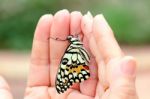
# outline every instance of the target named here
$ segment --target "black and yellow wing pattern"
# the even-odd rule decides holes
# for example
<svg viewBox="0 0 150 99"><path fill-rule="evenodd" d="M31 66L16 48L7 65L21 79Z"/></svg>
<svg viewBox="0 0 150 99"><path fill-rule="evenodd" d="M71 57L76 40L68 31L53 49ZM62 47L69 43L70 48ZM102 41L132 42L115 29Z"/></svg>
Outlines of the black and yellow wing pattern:
<svg viewBox="0 0 150 99"><path fill-rule="evenodd" d="M68 89L75 83L78 83L88 79L90 76L89 67L88 65L90 60L89 56L87 52L84 48L82 43L79 40L79 39L72 36L68 36L68 40L70 41L70 44L66 50L64 56L62 58L58 72L56 77L56 81L55 83L56 89L59 94L62 93L63 93Z"/></svg>

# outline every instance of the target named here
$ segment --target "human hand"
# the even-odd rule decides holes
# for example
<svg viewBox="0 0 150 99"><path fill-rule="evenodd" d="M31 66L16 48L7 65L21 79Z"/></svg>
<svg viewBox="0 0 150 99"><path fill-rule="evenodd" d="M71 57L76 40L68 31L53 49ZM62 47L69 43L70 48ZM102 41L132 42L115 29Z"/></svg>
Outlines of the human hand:
<svg viewBox="0 0 150 99"><path fill-rule="evenodd" d="M48 14L41 17L36 28L33 43L32 53L31 57L30 70L27 87L24 99L77 99L75 98L82 99L137 99L135 87L136 65L135 60L131 57L124 55L117 43L114 37L111 29L102 15L98 15L93 18L89 12L87 15L82 16L80 12L72 12L71 14L66 10L62 10L58 12L53 16ZM68 42L49 39L49 37L65 39L69 34L74 35L74 33L81 33L80 37L82 40L85 47L89 52L91 57L91 61L89 65L91 76L89 79L79 84L75 84L72 88L68 89L65 93L61 94L57 94L55 87L55 81L56 75L59 65L61 58L68 44ZM10 96L2 99L12 99Z"/></svg>

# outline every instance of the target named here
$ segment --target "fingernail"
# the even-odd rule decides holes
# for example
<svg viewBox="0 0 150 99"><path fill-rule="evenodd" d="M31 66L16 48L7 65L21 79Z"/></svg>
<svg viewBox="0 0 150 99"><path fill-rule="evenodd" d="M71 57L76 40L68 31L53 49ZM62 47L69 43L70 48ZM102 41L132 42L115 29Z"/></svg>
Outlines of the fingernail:
<svg viewBox="0 0 150 99"><path fill-rule="evenodd" d="M91 19L93 19L93 16L89 10L86 15Z"/></svg>
<svg viewBox="0 0 150 99"><path fill-rule="evenodd" d="M132 59L129 58L127 59L128 58L124 59L121 65L121 69L124 74L133 76L134 74L135 76L136 70L136 62Z"/></svg>
<svg viewBox="0 0 150 99"><path fill-rule="evenodd" d="M88 10L87 14L84 15L83 20L84 29L86 33L91 33L92 31L93 17L92 15ZM89 36L89 35L88 34L88 36Z"/></svg>
<svg viewBox="0 0 150 99"><path fill-rule="evenodd" d="M59 11L55 14L55 16L59 14L65 14L70 12L66 9L64 9Z"/></svg>
<svg viewBox="0 0 150 99"><path fill-rule="evenodd" d="M69 12L68 11L67 9L63 9L59 11L65 12Z"/></svg>
<svg viewBox="0 0 150 99"><path fill-rule="evenodd" d="M106 21L103 15L104 14L99 14L95 16L95 19L100 20Z"/></svg>
<svg viewBox="0 0 150 99"><path fill-rule="evenodd" d="M106 30L111 30L111 29L108 23L103 15L104 14L100 14L96 16L94 20L100 25L101 29Z"/></svg>

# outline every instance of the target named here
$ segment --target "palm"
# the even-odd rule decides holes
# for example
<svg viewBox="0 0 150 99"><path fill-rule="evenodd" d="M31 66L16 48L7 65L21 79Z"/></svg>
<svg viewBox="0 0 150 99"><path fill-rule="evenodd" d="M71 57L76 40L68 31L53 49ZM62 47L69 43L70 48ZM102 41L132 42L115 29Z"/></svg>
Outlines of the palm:
<svg viewBox="0 0 150 99"><path fill-rule="evenodd" d="M113 36L111 29L105 21L102 15L97 15L93 20L92 15L88 14L82 17L81 13L77 12L72 12L70 16L69 11L63 10L56 13L54 17L51 15L46 15L41 18L37 26L34 37L32 53L31 57L30 70L27 89L26 90L25 99L77 99L75 98L82 99L127 99L125 98L132 99L136 99L137 97L134 86L135 72L134 74L135 66L135 61L130 57L125 57L122 53L116 41ZM65 41L59 41L49 38L50 37L64 39L69 35L74 35L77 33L81 33L79 37L80 37L86 48L90 54L91 60L89 65L90 69L90 73L91 75L89 79L79 84L76 84L73 86L63 94L57 94L55 87L55 81L57 70L58 70L60 61L66 48L69 42ZM2 88L5 92L0 94L0 98L5 99L12 99L11 93L7 90L8 86L0 76L1 85L6 86ZM123 71L129 73L127 74L121 72L121 67L123 67Z"/></svg>

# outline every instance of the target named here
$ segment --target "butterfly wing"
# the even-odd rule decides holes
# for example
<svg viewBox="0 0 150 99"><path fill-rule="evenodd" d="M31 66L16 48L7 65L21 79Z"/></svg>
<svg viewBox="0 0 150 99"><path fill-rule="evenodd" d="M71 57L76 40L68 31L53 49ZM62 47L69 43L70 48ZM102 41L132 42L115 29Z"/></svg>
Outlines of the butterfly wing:
<svg viewBox="0 0 150 99"><path fill-rule="evenodd" d="M89 68L87 64L89 62L89 58L87 52L81 47L75 48L77 47L73 48L72 49L71 44L66 51L61 61L60 67L57 74L56 83L56 89L58 93L63 93L75 83L80 82L81 82L88 79L90 77Z"/></svg>

